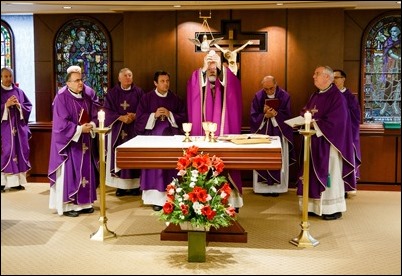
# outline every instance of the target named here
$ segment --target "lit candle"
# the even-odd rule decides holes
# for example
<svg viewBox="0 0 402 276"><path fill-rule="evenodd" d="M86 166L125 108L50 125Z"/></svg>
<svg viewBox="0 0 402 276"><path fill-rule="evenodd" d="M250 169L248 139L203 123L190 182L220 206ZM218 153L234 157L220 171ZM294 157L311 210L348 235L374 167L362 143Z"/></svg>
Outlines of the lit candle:
<svg viewBox="0 0 402 276"><path fill-rule="evenodd" d="M106 113L102 110L101 109L98 113L99 128L102 129L104 128L105 114Z"/></svg>
<svg viewBox="0 0 402 276"><path fill-rule="evenodd" d="M305 129L306 131L310 131L310 126L312 118L312 114L308 111L307 110L304 114L305 124Z"/></svg>

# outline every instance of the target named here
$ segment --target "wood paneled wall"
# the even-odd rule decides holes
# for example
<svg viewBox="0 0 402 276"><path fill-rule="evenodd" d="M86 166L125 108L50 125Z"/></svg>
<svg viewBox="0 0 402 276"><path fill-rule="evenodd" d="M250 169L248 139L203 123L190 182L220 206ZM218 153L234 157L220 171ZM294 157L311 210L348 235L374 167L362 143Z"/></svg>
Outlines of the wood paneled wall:
<svg viewBox="0 0 402 276"><path fill-rule="evenodd" d="M266 74L275 76L279 85L290 93L292 114L297 115L315 89L312 76L315 68L320 65L328 65L334 68L343 68L348 75L346 85L358 96L361 90L360 79L360 45L363 32L367 25L377 16L388 11L382 10L305 9L285 10L214 10L208 22L212 32L221 32L222 20L240 20L242 32L268 32L267 52L241 52L241 78L243 97L243 109L229 112L242 112L243 130L248 131L250 106L253 96L261 87L261 80ZM186 99L186 83L192 72L202 66L205 53L195 51L195 46L187 39L194 37L195 32L201 32L202 21L199 17L199 11L162 11L158 12L127 12L116 14L99 14L77 15L77 18L88 16L104 25L110 35L112 51L112 85L116 84L118 71L123 67L129 67L133 71L135 83L147 91L153 89L153 75L156 70L163 69L171 73L171 90L178 93L181 98ZM51 122L51 106L55 93L54 39L60 27L74 17L70 15L34 15L35 49L35 61L37 120L43 122ZM371 153L364 152L362 171L367 172L373 157ZM388 138L372 138L366 135L362 142L388 144ZM400 167L396 172L400 183ZM376 179L368 172L368 179ZM297 169L292 169L293 180ZM400 150L400 138L396 143ZM385 182L392 179L381 179Z"/></svg>
<svg viewBox="0 0 402 276"><path fill-rule="evenodd" d="M314 90L312 75L316 65L329 65L335 68L344 68L348 75L347 84L357 95L359 90L360 60L360 40L365 26L376 16L385 11L345 11L341 9L320 9L302 10L236 10L230 11L222 10L212 11L212 18L208 20L212 32L221 32L221 20L241 20L241 31L268 33L267 52L241 52L241 80L243 92L243 127L247 128L249 124L249 113L251 101L254 95L261 87L260 83L262 78L269 74L276 77L279 85L291 94L292 115L297 115ZM156 70L163 69L171 73L171 89L186 99L186 83L192 72L202 66L205 53L195 51L195 46L187 39L194 37L194 33L201 31L202 20L198 16L198 11L164 11L162 12L128 12L120 14L94 14L86 15L102 23L111 35L113 84L117 81L118 71L123 67L128 67L133 70L135 82L146 91L153 89L153 75ZM70 15L34 15L35 47L36 95L38 104L37 121L51 121L50 106L55 93L54 40L58 30L63 24L72 19Z"/></svg>

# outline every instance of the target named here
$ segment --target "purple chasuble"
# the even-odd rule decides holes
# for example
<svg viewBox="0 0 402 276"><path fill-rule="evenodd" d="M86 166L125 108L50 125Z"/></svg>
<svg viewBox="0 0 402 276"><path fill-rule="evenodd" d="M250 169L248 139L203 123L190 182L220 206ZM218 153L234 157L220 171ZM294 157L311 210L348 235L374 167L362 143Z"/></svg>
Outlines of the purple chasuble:
<svg viewBox="0 0 402 276"><path fill-rule="evenodd" d="M188 118L192 125L191 135L196 136L204 136L205 134L202 128L202 122L208 121L217 123L217 129L216 136L221 136L227 134L240 134L242 121L242 92L240 80L227 68L224 68L222 72L226 75L223 79L226 79L226 85L223 87L218 78L215 83L214 92L211 87L211 83L207 81L206 86L202 88L202 81L203 77L202 69L195 70L187 83L187 102ZM242 193L242 184L240 171L232 170L228 170L230 181L235 184L240 193Z"/></svg>
<svg viewBox="0 0 402 276"><path fill-rule="evenodd" d="M107 139L111 137L112 150L108 154L111 166L109 169L112 175L124 179L129 179L138 178L141 170L127 169L123 169L118 172L115 172L114 162L115 158L115 148L125 142L135 137L136 135L134 127L134 121L129 124L126 124L118 120L119 116L129 113L136 113L139 102L144 93L142 89L132 84L130 90L123 90L119 84L109 90L105 97L104 103L105 119L105 126L111 127L111 132L107 137Z"/></svg>
<svg viewBox="0 0 402 276"><path fill-rule="evenodd" d="M274 127L271 120L264 117L264 109L265 99L268 99L266 92L262 89L257 92L252 100L250 112L250 129L251 133L266 134L272 136L286 137L289 147L289 165L290 165L296 162L293 140L293 129L283 121L291 118L290 97L288 93L279 87L277 86L274 96L281 101L275 117L278 126ZM280 176L280 170L257 170L258 176L258 181L270 185L277 183L281 183ZM263 120L266 122L262 125Z"/></svg>
<svg viewBox="0 0 402 276"><path fill-rule="evenodd" d="M309 197L319 199L322 193L326 188L328 184L329 172L329 165L330 145L334 146L341 156L342 160L342 178L344 182L345 191L352 191L356 190L356 180L354 172L354 154L352 138L352 128L347 105L345 98L335 85L331 83L331 87L327 91L322 93L316 92L312 95L303 110L308 110L313 113L312 117L316 122L324 136L312 135L311 140L310 152L309 185ZM299 178L298 183L297 195L302 195L303 191L303 183ZM303 162L300 167L300 175L302 175L303 169Z"/></svg>
<svg viewBox="0 0 402 276"><path fill-rule="evenodd" d="M102 104L99 98L94 89L89 86L85 84L83 84L83 89L82 93L87 95L91 98L95 105L95 106L99 108L102 107ZM58 94L61 93L67 89L67 88L66 84L65 86L58 90Z"/></svg>
<svg viewBox="0 0 402 276"><path fill-rule="evenodd" d="M361 160L360 137L360 121L361 117L360 106L357 98L353 95L349 89L346 89L342 94L345 96L347 103L351 121L352 127L353 143L354 147L355 163L355 174L357 179L361 178L360 177L360 170L359 168L361 164Z"/></svg>
<svg viewBox="0 0 402 276"><path fill-rule="evenodd" d="M2 147L1 158L1 173L14 174L27 172L31 167L29 160L30 149L28 140L31 138L31 133L28 124L29 117L33 106L23 91L12 83L12 89L8 90L1 88L1 115L2 117L6 108L5 105L8 99L9 98L14 95L18 100L22 113L22 118L19 110L16 105L10 106L8 109L8 120L1 120L1 143Z"/></svg>
<svg viewBox="0 0 402 276"><path fill-rule="evenodd" d="M98 148L94 147L94 142L89 133L82 133L77 142L72 140L77 128L79 115L82 108L86 111L93 122L98 126L97 113L97 109L89 95L83 94L83 98L75 98L66 87L65 91L61 91L55 96L53 107L53 121L48 174L51 186L55 184L56 178L56 172L62 164L65 164L64 181L63 203L84 204L91 204L97 199L96 190L99 178L97 169L99 152Z"/></svg>
<svg viewBox="0 0 402 276"><path fill-rule="evenodd" d="M161 97L156 94L155 89L143 95L137 109L137 118L134 125L137 135L160 135L165 136L182 135L182 124L187 120L185 104L181 100L175 93L168 91L167 96L165 97ZM178 171L174 168L170 169L141 169L140 186L141 190L157 190L165 193L167 185L172 181L172 179L177 177ZM170 111L173 115L176 123L178 127L173 127L167 118L163 121L157 119L153 128L151 129L145 129L146 125L151 114L155 112L160 107L164 107Z"/></svg>

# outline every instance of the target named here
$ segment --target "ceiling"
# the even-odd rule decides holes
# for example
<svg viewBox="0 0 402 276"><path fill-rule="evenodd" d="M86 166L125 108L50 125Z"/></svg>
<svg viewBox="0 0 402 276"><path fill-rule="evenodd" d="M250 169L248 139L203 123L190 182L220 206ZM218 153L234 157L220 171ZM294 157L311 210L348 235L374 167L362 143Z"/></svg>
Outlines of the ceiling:
<svg viewBox="0 0 402 276"><path fill-rule="evenodd" d="M127 11L163 11L186 10L224 10L247 9L272 9L333 8L339 8L360 10L375 9L401 9L400 1L57 1L1 1L1 14L58 14L75 13L119 13ZM63 7L71 7L68 9ZM278 3L283 5L277 5Z"/></svg>

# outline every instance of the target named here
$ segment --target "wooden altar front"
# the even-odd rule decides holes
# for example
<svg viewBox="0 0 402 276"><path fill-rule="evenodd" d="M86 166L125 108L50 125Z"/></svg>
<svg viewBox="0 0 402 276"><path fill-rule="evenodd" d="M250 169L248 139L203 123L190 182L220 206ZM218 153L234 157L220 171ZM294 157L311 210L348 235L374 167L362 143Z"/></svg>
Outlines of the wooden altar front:
<svg viewBox="0 0 402 276"><path fill-rule="evenodd" d="M143 136L139 135L124 143L116 148L115 157L116 170L123 169L153 169L155 168L168 169L176 168L178 158L182 156L183 150L192 145L196 145L202 152L220 157L223 161L226 169L252 170L259 169L280 170L282 165L281 150L281 143L279 137L271 137L270 143L248 144L237 145L229 141L207 142L203 141L203 137L190 137L194 142L183 142L185 136ZM207 241L226 242L234 242L247 243L247 233L239 223L237 222L228 227L217 229L211 228L207 235ZM161 240L172 240L183 241L187 240L187 231L181 230L179 226L171 224L164 229L161 233Z"/></svg>

